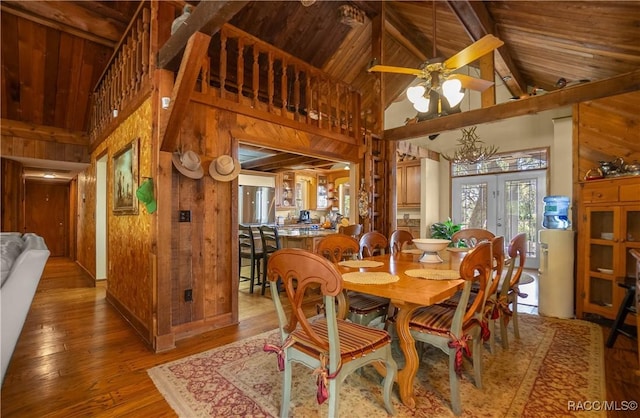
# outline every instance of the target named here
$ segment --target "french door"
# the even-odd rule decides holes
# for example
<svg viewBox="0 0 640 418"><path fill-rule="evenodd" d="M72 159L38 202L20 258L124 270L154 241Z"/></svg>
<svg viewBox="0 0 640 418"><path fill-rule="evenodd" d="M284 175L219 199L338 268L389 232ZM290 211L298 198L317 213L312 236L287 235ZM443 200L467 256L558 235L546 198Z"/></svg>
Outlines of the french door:
<svg viewBox="0 0 640 418"><path fill-rule="evenodd" d="M523 232L527 233L527 253L526 268L538 268L539 262L539 253L537 243L538 231L541 227L543 208L543 198L546 194L546 170L535 170L497 174L461 177L455 177L452 181L452 215L454 222L462 224L463 228L480 228L489 230L505 237L505 242L509 242L516 234Z"/></svg>

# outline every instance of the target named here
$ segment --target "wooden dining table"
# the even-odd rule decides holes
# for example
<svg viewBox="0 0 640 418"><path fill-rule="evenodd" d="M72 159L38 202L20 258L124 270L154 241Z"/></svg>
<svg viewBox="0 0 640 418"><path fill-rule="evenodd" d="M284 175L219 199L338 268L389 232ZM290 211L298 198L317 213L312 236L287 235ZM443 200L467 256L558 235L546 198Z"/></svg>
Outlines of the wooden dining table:
<svg viewBox="0 0 640 418"><path fill-rule="evenodd" d="M395 255L386 254L362 259L383 263L377 267L348 267L338 264L337 267L342 274L353 272L385 272L398 277L398 281L381 284L362 284L343 280L343 288L345 289L388 298L397 310L395 325L401 349L405 358L405 366L398 373L397 380L401 401L407 406L411 408L415 407L413 384L419 365L419 359L414 340L409 329L409 322L415 310L420 307L439 303L454 295L457 291L463 287L464 281L460 279L440 280L413 277L406 274L407 270L427 269L432 270L452 270L459 271L460 263L466 253L443 250L439 253L444 262L440 263L419 263L420 254L412 252L402 252Z"/></svg>

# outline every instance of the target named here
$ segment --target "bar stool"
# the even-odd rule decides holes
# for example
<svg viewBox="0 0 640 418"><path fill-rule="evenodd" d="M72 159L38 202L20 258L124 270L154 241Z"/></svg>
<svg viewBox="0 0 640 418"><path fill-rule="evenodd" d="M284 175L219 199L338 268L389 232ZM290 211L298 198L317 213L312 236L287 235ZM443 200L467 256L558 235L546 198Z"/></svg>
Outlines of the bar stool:
<svg viewBox="0 0 640 418"><path fill-rule="evenodd" d="M239 267L241 273L242 265L242 259L248 259L250 262L250 273L249 277L243 276L240 272L240 278L246 280L250 280L250 293L253 293L255 284L261 285L261 262L264 257L261 245L258 249L253 233L253 229L249 226L239 224Z"/></svg>
<svg viewBox="0 0 640 418"><path fill-rule="evenodd" d="M630 313L637 315L637 309L635 297L636 293L636 287L640 281L640 251L634 249L630 249L629 252L635 259L636 263L636 272L635 283L623 282L619 282L618 285L627 289L615 320L607 340L606 345L609 348L613 347L617 338L618 334L622 334L630 338L637 338L637 336L625 330L624 327L626 316Z"/></svg>
<svg viewBox="0 0 640 418"><path fill-rule="evenodd" d="M618 334L622 334L629 338L636 338L636 336L624 329L625 320L627 315L631 313L636 316L635 298L636 288L635 284L628 284L620 281L619 286L627 289L625 295L621 304L615 320L613 324L607 340L606 345L608 348L612 348L617 338Z"/></svg>
<svg viewBox="0 0 640 418"><path fill-rule="evenodd" d="M281 245L277 228L276 226L262 225L258 227L261 237L263 256L263 275L261 289L261 294L265 295L266 286L269 285L267 278L267 265L269 256L277 250L281 249ZM278 280L278 285L281 283Z"/></svg>

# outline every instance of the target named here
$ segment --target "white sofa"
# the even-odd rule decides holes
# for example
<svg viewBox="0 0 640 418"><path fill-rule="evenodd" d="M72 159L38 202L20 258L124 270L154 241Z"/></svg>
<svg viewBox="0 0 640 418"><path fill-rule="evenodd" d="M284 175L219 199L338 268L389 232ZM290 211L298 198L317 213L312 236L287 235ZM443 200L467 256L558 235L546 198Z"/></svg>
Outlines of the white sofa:
<svg viewBox="0 0 640 418"><path fill-rule="evenodd" d="M6 371L21 332L44 268L50 253L42 237L31 233L23 234L3 231L0 235L1 283L0 292L0 311L1 317L0 340L2 381L4 381Z"/></svg>

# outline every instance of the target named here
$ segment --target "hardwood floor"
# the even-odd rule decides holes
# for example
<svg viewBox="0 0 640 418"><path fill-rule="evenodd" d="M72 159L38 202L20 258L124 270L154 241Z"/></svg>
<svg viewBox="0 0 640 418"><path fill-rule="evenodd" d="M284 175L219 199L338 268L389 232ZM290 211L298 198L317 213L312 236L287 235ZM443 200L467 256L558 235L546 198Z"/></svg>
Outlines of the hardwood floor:
<svg viewBox="0 0 640 418"><path fill-rule="evenodd" d="M149 416L160 417L176 415L148 377L146 370L156 365L216 347L275 328L278 324L271 300L256 293L252 295L246 290L240 290L240 324L178 342L175 350L158 354L149 351L132 329L105 300L105 289L102 284L92 288L86 274L68 259L51 258L48 262L4 382L1 394L1 417ZM614 349L605 349L608 400L640 400L640 383L635 371L638 367L636 342L620 336ZM627 412L609 412L610 417L632 416ZM605 340L609 330L603 326Z"/></svg>

